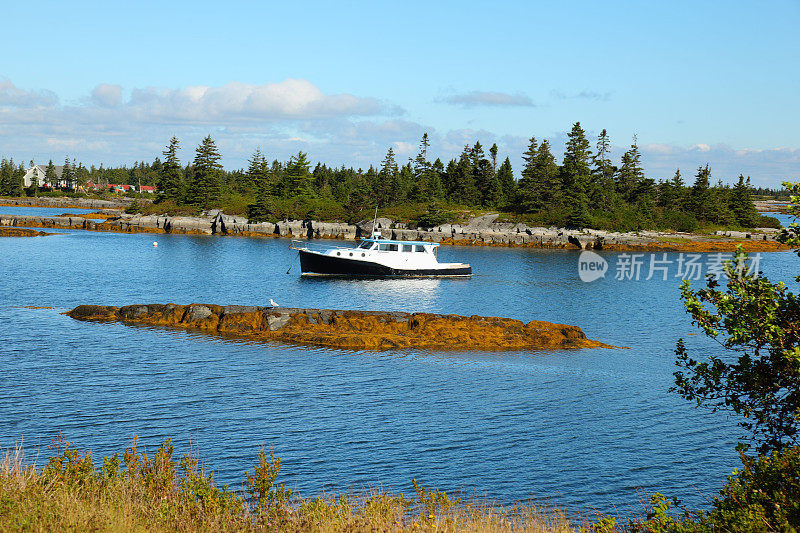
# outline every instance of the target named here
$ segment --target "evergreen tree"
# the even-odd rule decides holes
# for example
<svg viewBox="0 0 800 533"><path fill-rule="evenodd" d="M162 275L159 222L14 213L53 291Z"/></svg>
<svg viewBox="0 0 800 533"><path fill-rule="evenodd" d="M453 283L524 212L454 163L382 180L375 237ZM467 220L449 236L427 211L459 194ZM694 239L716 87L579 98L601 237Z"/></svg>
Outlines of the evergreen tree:
<svg viewBox="0 0 800 533"><path fill-rule="evenodd" d="M568 209L567 224L573 227L583 228L589 225L588 200L588 192L591 176L590 162L591 158L590 144L579 122L576 122L568 135L568 139L561 169L562 181Z"/></svg>
<svg viewBox="0 0 800 533"><path fill-rule="evenodd" d="M67 189L73 188L74 182L74 172L68 157L66 157L65 160L60 181L64 184Z"/></svg>
<svg viewBox="0 0 800 533"><path fill-rule="evenodd" d="M414 166L415 175L418 176L424 174L430 166L427 160L427 152L430 144L427 132L423 134L420 143L420 148L418 154L415 159Z"/></svg>
<svg viewBox="0 0 800 533"><path fill-rule="evenodd" d="M644 178L644 173L641 164L641 156L638 147L636 136L634 136L634 141L629 150L624 153L621 160L621 164L616 179L617 182L616 189L622 198L627 202L632 203L637 201L637 191L639 191L640 183Z"/></svg>
<svg viewBox="0 0 800 533"><path fill-rule="evenodd" d="M438 157L431 167L429 173L428 188L427 195L430 200L435 202L444 199L445 195L442 177L444 174L444 166L441 160Z"/></svg>
<svg viewBox="0 0 800 533"><path fill-rule="evenodd" d="M727 225L737 223L733 213L728 209L731 202L731 192L729 187L724 184L721 180L718 180L716 185L711 188L711 200L710 204L711 208L709 218L712 223Z"/></svg>
<svg viewBox="0 0 800 533"><path fill-rule="evenodd" d="M531 137L527 149L522 155L524 163L520 179L517 190L517 209L521 212L527 213L541 210L544 206L544 201L542 197L542 184L538 182L538 176L536 170L536 163L538 151L538 142L535 137Z"/></svg>
<svg viewBox="0 0 800 533"><path fill-rule="evenodd" d="M490 193L491 184L494 176L492 170L489 160L485 156L481 143L477 141L470 151L471 172L473 176L473 180L478 191L478 196L471 201L469 205L475 205L480 204L486 206L493 205L493 201L499 200L499 184L495 184L494 190ZM495 197L490 200L490 195Z"/></svg>
<svg viewBox="0 0 800 533"><path fill-rule="evenodd" d="M760 217L753 203L752 193L749 176L746 181L741 173L737 182L732 191L730 198L729 208L735 219L737 224L744 227L754 227L758 224Z"/></svg>
<svg viewBox="0 0 800 533"><path fill-rule="evenodd" d="M274 183L270 178L268 164L258 148L249 162L249 167L246 175L249 184L255 191L255 202L248 206L248 222L255 223L267 221L272 218L274 207L274 196L275 190Z"/></svg>
<svg viewBox="0 0 800 533"><path fill-rule="evenodd" d="M541 184L541 195L543 204L545 208L558 209L563 205L563 185L561 177L560 169L551 150L549 141L543 140L537 151L535 163L535 172L537 177L537 181Z"/></svg>
<svg viewBox="0 0 800 533"><path fill-rule="evenodd" d="M33 159L30 162L30 168L33 170L31 178L31 184L30 186L34 193L34 197L38 196L38 189L40 184L39 181L38 169L36 168Z"/></svg>
<svg viewBox="0 0 800 533"><path fill-rule="evenodd" d="M504 160L496 174L496 178L500 184L502 201L501 202L502 206L509 206L513 202L517 195L516 188L517 184L513 174L511 163L508 157Z"/></svg>
<svg viewBox="0 0 800 533"><path fill-rule="evenodd" d="M676 172L671 181L671 184L674 197L671 203L668 207L676 211L684 209L686 200L686 189L679 169L676 169Z"/></svg>
<svg viewBox="0 0 800 533"><path fill-rule="evenodd" d="M699 166L695 181L689 194L688 202L688 206L691 211L698 219L703 220L710 221L713 209L713 198L710 189L710 171L707 163L704 168Z"/></svg>
<svg viewBox="0 0 800 533"><path fill-rule="evenodd" d="M431 169L430 164L427 160L427 152L429 145L428 134L424 133L421 140L418 154L414 160L414 179L409 194L410 200L418 202L430 200L429 187L428 183L431 178Z"/></svg>
<svg viewBox="0 0 800 533"><path fill-rule="evenodd" d="M391 187L393 203L398 204L399 205L408 201L408 194L411 189L414 179L414 172L411 163L402 166L392 182Z"/></svg>
<svg viewBox="0 0 800 533"><path fill-rule="evenodd" d="M46 186L55 187L58 178L56 174L56 170L54 165L52 159L50 159L46 168L45 173L44 185Z"/></svg>
<svg viewBox="0 0 800 533"><path fill-rule="evenodd" d="M481 195L476 185L473 170L473 163L474 153L467 144L460 155L458 160L454 165L452 177L450 179L452 185L451 198L453 202L469 205L478 205Z"/></svg>
<svg viewBox="0 0 800 533"><path fill-rule="evenodd" d="M490 151L491 158L492 164L492 169L493 173L497 173L497 160L498 148L496 143L493 143L493 144L489 151Z"/></svg>
<svg viewBox="0 0 800 533"><path fill-rule="evenodd" d="M614 179L614 173L616 170L610 159L610 155L611 145L609 136L606 129L603 129L598 137L596 148L596 153L593 158L593 173L592 186L590 192L590 199L591 205L595 208L606 210L612 209L616 199L616 195Z"/></svg>
<svg viewBox="0 0 800 533"><path fill-rule="evenodd" d="M0 162L0 196L10 196L11 184L12 176L11 167L8 162L4 157Z"/></svg>
<svg viewBox="0 0 800 533"><path fill-rule="evenodd" d="M219 162L221 156L212 138L208 134L197 147L192 169L193 175L187 191L187 203L207 210L219 202L221 195L220 174L223 168Z"/></svg>
<svg viewBox="0 0 800 533"><path fill-rule="evenodd" d="M170 139L166 149L161 153L166 157L161 167L157 183L158 194L157 197L157 202L168 200L179 202L184 196L182 175L180 162L177 153L181 143L175 135Z"/></svg>
<svg viewBox="0 0 800 533"><path fill-rule="evenodd" d="M300 150L296 155L292 156L286 166L285 173L289 196L304 197L309 197L313 195L312 184L312 176L310 170L310 163L307 158L307 154Z"/></svg>
<svg viewBox="0 0 800 533"><path fill-rule="evenodd" d="M380 170L376 175L376 180L375 195L379 207L384 207L396 202L399 192L397 189L398 184L397 177L399 173L393 149L391 146L387 151L386 155L382 161Z"/></svg>
<svg viewBox="0 0 800 533"><path fill-rule="evenodd" d="M266 179L266 175L267 165L266 160L258 147L252 157L248 161L248 168L245 174L245 179L246 183L244 189L247 191L255 191L259 190L260 183Z"/></svg>

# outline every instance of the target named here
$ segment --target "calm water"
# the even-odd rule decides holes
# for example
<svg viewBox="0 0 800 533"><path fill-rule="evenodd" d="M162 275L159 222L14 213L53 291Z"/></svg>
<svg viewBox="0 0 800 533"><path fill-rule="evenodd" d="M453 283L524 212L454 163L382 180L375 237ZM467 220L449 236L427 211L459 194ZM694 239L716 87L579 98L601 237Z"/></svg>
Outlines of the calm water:
<svg viewBox="0 0 800 533"><path fill-rule="evenodd" d="M284 481L307 497L325 491L378 487L409 492L412 477L439 489L473 491L497 500L548 499L574 512L593 508L608 512L639 509L643 495L657 490L701 507L739 462L733 449L738 432L732 419L697 410L670 392L675 341L682 336L696 353L713 348L703 337L695 336L679 300L675 265L670 266L669 280L614 280L619 254L602 254L612 268L606 278L584 284L577 275L577 252L443 246L441 260L470 262L476 274L471 280L305 280L286 240L70 232L46 238L0 238L0 447L23 441L31 459L59 432L99 457L123 450L135 433L151 452L160 441L171 436L182 454L195 442L220 479L238 489L262 444L284 459ZM579 324L589 337L632 349L541 352L362 352L231 341L185 332L73 321L59 313L82 303L118 305L157 302L264 305L271 298L285 306L416 311L503 316ZM795 274L797 259L789 253L763 254L760 267L771 277L788 280ZM58 309L27 309L20 306L50 306Z"/></svg>

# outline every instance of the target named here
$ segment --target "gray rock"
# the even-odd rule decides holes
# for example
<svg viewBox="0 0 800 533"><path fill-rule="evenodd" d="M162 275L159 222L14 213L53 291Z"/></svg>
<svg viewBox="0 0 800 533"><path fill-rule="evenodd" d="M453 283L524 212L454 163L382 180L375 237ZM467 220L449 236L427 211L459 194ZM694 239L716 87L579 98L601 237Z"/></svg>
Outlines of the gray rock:
<svg viewBox="0 0 800 533"><path fill-rule="evenodd" d="M205 319L209 317L213 314L210 308L203 305L191 305L187 311L187 321L192 321L201 320Z"/></svg>
<svg viewBox="0 0 800 533"><path fill-rule="evenodd" d="M223 307L222 315L238 314L243 313L250 313L258 311L261 308L254 306L230 305Z"/></svg>
<svg viewBox="0 0 800 533"><path fill-rule="evenodd" d="M287 324L291 318L290 313L280 314L275 314L274 312L270 312L267 316L268 327L270 331L275 331L281 328Z"/></svg>

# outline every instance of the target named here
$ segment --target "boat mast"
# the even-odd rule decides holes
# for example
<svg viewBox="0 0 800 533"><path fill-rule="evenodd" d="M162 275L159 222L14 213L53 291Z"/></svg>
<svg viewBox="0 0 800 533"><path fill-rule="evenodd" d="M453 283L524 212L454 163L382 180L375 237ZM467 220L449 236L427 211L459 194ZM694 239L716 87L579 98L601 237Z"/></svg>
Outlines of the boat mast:
<svg viewBox="0 0 800 533"><path fill-rule="evenodd" d="M377 229L376 226L377 222L377 218L378 206L376 205L374 218L373 222L372 233L371 238L376 238L376 233Z"/></svg>

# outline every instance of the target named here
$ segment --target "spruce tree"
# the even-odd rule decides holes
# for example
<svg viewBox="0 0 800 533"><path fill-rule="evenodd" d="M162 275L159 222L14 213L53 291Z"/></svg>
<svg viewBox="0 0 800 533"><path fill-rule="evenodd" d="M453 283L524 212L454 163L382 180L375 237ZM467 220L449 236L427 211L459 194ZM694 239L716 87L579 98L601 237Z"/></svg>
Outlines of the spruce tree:
<svg viewBox="0 0 800 533"><path fill-rule="evenodd" d="M699 166L695 181L689 193L688 206L697 219L701 220L710 221L713 209L713 198L710 189L710 171L707 163L704 168Z"/></svg>
<svg viewBox="0 0 800 533"><path fill-rule="evenodd" d="M50 159L46 168L45 173L44 186L55 187L58 178L56 174L56 170L54 165L52 159Z"/></svg>
<svg viewBox="0 0 800 533"><path fill-rule="evenodd" d="M248 219L250 223L254 223L267 221L272 218L273 210L273 203L275 190L274 183L270 178L268 164L258 148L250 160L250 164L247 173L248 179L255 191L255 202L248 206Z"/></svg>
<svg viewBox="0 0 800 533"><path fill-rule="evenodd" d="M502 202L502 206L508 206L513 203L516 196L516 181L514 177L510 159L506 157L505 161L501 164L496 176L501 188Z"/></svg>
<svg viewBox="0 0 800 533"><path fill-rule="evenodd" d="M300 150L296 155L292 156L286 166L285 172L289 195L296 197L309 197L313 195L312 184L312 176L310 170L310 163L307 158L307 154Z"/></svg>
<svg viewBox="0 0 800 533"><path fill-rule="evenodd" d="M453 187L452 198L454 202L466 205L478 205L481 194L476 185L474 175L474 152L467 144L460 155L458 160L455 164L452 180Z"/></svg>
<svg viewBox="0 0 800 533"><path fill-rule="evenodd" d="M543 204L546 209L551 209L558 210L562 205L564 200L563 185L560 173L560 169L551 150L549 141L543 140L537 151L535 162L535 171L537 178L537 182L541 184L541 196Z"/></svg>
<svg viewBox="0 0 800 533"><path fill-rule="evenodd" d="M197 147L192 167L193 175L187 191L187 203L207 210L219 202L221 194L220 174L223 166L219 163L221 156L212 138L209 134Z"/></svg>
<svg viewBox="0 0 800 533"><path fill-rule="evenodd" d="M615 168L610 159L611 142L606 129L603 129L598 137L596 148L596 153L593 158L592 185L590 192L590 200L592 207L607 210L612 209L616 201L616 194L614 180L614 176Z"/></svg>
<svg viewBox="0 0 800 533"><path fill-rule="evenodd" d="M491 156L492 165L492 169L493 173L497 173L497 160L498 148L496 143L493 143L493 144L489 151Z"/></svg>
<svg viewBox="0 0 800 533"><path fill-rule="evenodd" d="M71 165L68 157L66 157L64 164L60 181L64 183L64 184L67 189L71 189L74 184L74 171Z"/></svg>
<svg viewBox="0 0 800 533"><path fill-rule="evenodd" d="M444 166L441 160L438 157L429 170L428 188L427 195L430 200L436 202L444 199L445 195L442 177L444 174Z"/></svg>
<svg viewBox="0 0 800 533"><path fill-rule="evenodd" d="M0 196L10 196L11 182L11 168L8 161L4 157L0 162Z"/></svg>
<svg viewBox="0 0 800 533"><path fill-rule="evenodd" d="M397 201L396 195L400 192L396 190L397 182L397 176L399 172L393 149L391 146L387 152L381 164L381 168L376 175L375 192L376 199L379 207L385 207Z"/></svg>
<svg viewBox="0 0 800 533"><path fill-rule="evenodd" d="M421 140L419 152L414 160L414 179L409 194L411 200L417 202L430 201L428 181L431 179L430 164L427 160L427 152L429 145L428 134L424 133Z"/></svg>
<svg viewBox="0 0 800 533"><path fill-rule="evenodd" d="M588 197L588 190L591 178L590 162L591 158L590 144L579 122L576 122L569 134L561 170L563 186L568 208L567 224L572 227L582 228L589 226Z"/></svg>
<svg viewBox="0 0 800 533"><path fill-rule="evenodd" d="M674 196L671 203L668 207L676 211L684 209L686 201L686 189L679 169L676 169L676 172L671 181L672 192Z"/></svg>
<svg viewBox="0 0 800 533"><path fill-rule="evenodd" d="M162 153L165 157L163 165L162 163L156 186L158 190L157 202L168 200L179 202L184 197L182 171L177 153L180 146L180 142L175 135L170 139L166 148Z"/></svg>
<svg viewBox="0 0 800 533"><path fill-rule="evenodd" d="M481 143L477 141L470 151L471 171L478 195L470 195L468 205L482 205L487 206L492 205L491 201L498 199L499 190L496 186L494 191L490 193L491 183L494 177L489 160L485 156ZM490 195L495 196L493 200L488 199Z"/></svg>
<svg viewBox="0 0 800 533"><path fill-rule="evenodd" d="M31 183L30 187L34 193L34 197L38 196L39 181L38 170L35 165L33 159L30 162L30 167L32 170Z"/></svg>
<svg viewBox="0 0 800 533"><path fill-rule="evenodd" d="M731 202L731 192L729 187L720 180L718 180L715 186L712 187L710 191L711 195L709 221L718 224L728 225L737 223L734 214L730 211L729 206Z"/></svg>
<svg viewBox="0 0 800 533"><path fill-rule="evenodd" d="M536 163L538 152L538 142L535 137L531 137L527 149L522 155L524 163L521 173L521 178L518 185L517 192L517 209L521 212L526 213L538 211L543 208L543 199L541 196L541 184L537 182L538 178L536 170Z"/></svg>
<svg viewBox="0 0 800 533"><path fill-rule="evenodd" d="M636 136L634 136L634 141L630 147L630 149L623 154L620 167L616 179L616 189L622 198L627 202L632 203L637 201L637 193L640 189L640 183L644 178L644 173L641 164L641 156L638 147Z"/></svg>

